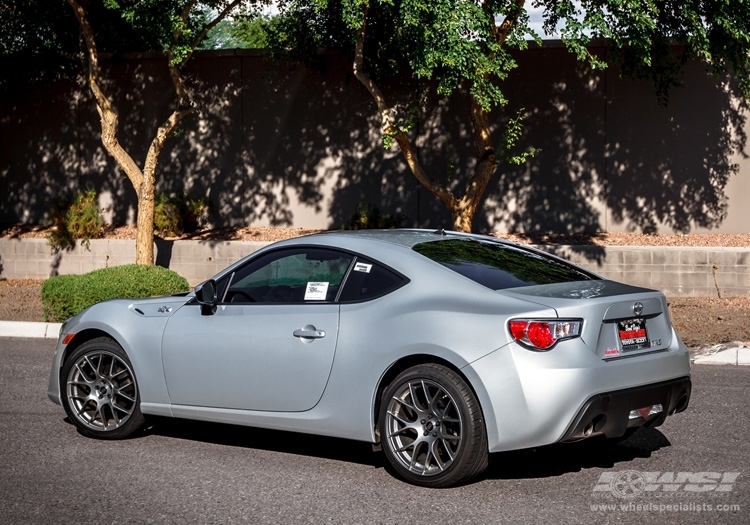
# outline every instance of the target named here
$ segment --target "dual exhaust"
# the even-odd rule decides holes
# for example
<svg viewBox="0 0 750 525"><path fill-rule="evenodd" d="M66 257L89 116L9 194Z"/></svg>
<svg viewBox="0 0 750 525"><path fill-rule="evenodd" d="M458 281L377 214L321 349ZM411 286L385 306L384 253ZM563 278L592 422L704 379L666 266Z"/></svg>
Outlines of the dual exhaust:
<svg viewBox="0 0 750 525"><path fill-rule="evenodd" d="M587 401L559 442L573 442L599 435L603 435L609 438L617 438L622 436L631 428L643 426L650 427L660 426L668 416L684 411L688 407L692 385L688 377L654 385L611 392L594 396Z"/></svg>

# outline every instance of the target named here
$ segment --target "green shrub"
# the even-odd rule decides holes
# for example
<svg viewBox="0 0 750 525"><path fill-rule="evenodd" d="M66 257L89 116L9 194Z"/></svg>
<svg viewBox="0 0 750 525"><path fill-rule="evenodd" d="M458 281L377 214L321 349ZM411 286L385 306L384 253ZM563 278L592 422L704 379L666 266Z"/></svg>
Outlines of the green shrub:
<svg viewBox="0 0 750 525"><path fill-rule="evenodd" d="M387 214L382 214L378 208L369 204L360 204L348 222L343 225L342 229L358 230L363 229L388 229L399 228L407 219L406 214L400 213L393 217Z"/></svg>
<svg viewBox="0 0 750 525"><path fill-rule="evenodd" d="M163 193L156 195L155 204L155 214L154 225L156 231L165 236L179 236L186 232L193 232L204 226L208 218L209 208L209 202L207 198L199 199L193 199L186 195L179 197L170 197Z"/></svg>
<svg viewBox="0 0 750 525"><path fill-rule="evenodd" d="M130 264L96 270L82 275L64 275L53 277L45 281L41 291L43 310L45 321L60 322L78 313L89 306L101 301L116 298L138 298L172 294L189 290L188 282L183 277L168 269L159 266Z"/></svg>
<svg viewBox="0 0 750 525"><path fill-rule="evenodd" d="M62 197L54 204L51 210L51 217L54 228L46 237L54 251L74 248L76 240L81 240L82 244L88 248L90 239L100 237L103 224L103 220L101 210L98 206L96 191L92 189L88 189L83 192L79 191L72 197Z"/></svg>

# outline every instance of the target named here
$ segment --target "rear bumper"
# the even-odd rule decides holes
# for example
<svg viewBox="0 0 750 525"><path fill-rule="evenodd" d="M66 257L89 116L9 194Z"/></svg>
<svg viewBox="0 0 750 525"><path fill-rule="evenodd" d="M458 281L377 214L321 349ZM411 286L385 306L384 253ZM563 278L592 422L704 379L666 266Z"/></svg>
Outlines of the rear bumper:
<svg viewBox="0 0 750 525"><path fill-rule="evenodd" d="M633 388L625 389L594 395L582 407L565 433L559 441L564 442L576 441L597 435L603 435L610 438L623 436L628 428L640 426L659 426L665 421L666 417L685 410L689 403L692 386L689 376L677 379ZM630 417L631 411L661 404L661 411L649 416Z"/></svg>
<svg viewBox="0 0 750 525"><path fill-rule="evenodd" d="M675 335L668 350L609 361L598 358L580 338L564 341L549 352L533 352L512 343L461 369L473 386L481 404L487 429L490 453L536 447L564 441L572 441L586 437L588 423L593 422L589 436L599 433L613 437L623 434L629 426L662 424L669 411L682 411L689 401L690 385L690 360L689 351ZM641 421L629 419L630 411L662 403L662 411Z"/></svg>

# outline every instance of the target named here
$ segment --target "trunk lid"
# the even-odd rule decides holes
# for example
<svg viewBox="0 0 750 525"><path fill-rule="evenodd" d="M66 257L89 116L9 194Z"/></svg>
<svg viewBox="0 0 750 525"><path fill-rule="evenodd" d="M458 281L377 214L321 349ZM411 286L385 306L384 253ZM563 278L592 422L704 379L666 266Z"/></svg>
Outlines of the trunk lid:
<svg viewBox="0 0 750 525"><path fill-rule="evenodd" d="M592 280L506 289L503 293L536 302L552 308L556 311L559 318L568 319L583 319L581 338L591 351L604 360L620 359L667 350L672 342L672 329L665 296L660 292L606 280Z"/></svg>

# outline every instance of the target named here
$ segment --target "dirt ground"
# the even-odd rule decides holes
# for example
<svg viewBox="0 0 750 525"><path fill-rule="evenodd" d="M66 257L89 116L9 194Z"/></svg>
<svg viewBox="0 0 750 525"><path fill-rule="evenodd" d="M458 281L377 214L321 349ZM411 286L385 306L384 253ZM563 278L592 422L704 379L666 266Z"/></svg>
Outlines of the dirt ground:
<svg viewBox="0 0 750 525"><path fill-rule="evenodd" d="M675 329L688 347L697 348L738 341L750 343L750 296L731 298L690 298L668 297L670 311ZM592 236L537 236L498 234L498 236L520 242L554 244L641 245L656 246L728 246L743 247L750 246L750 234L724 235L711 234L699 235L651 235L620 233ZM1 280L0 285L0 320L27 321L43 321L40 296L42 280ZM248 228L208 230L181 238L202 239L251 240L273 241L317 231L294 228ZM47 227L12 227L0 232L0 237L45 237ZM109 228L104 232L105 236L115 238L134 238L134 227Z"/></svg>

